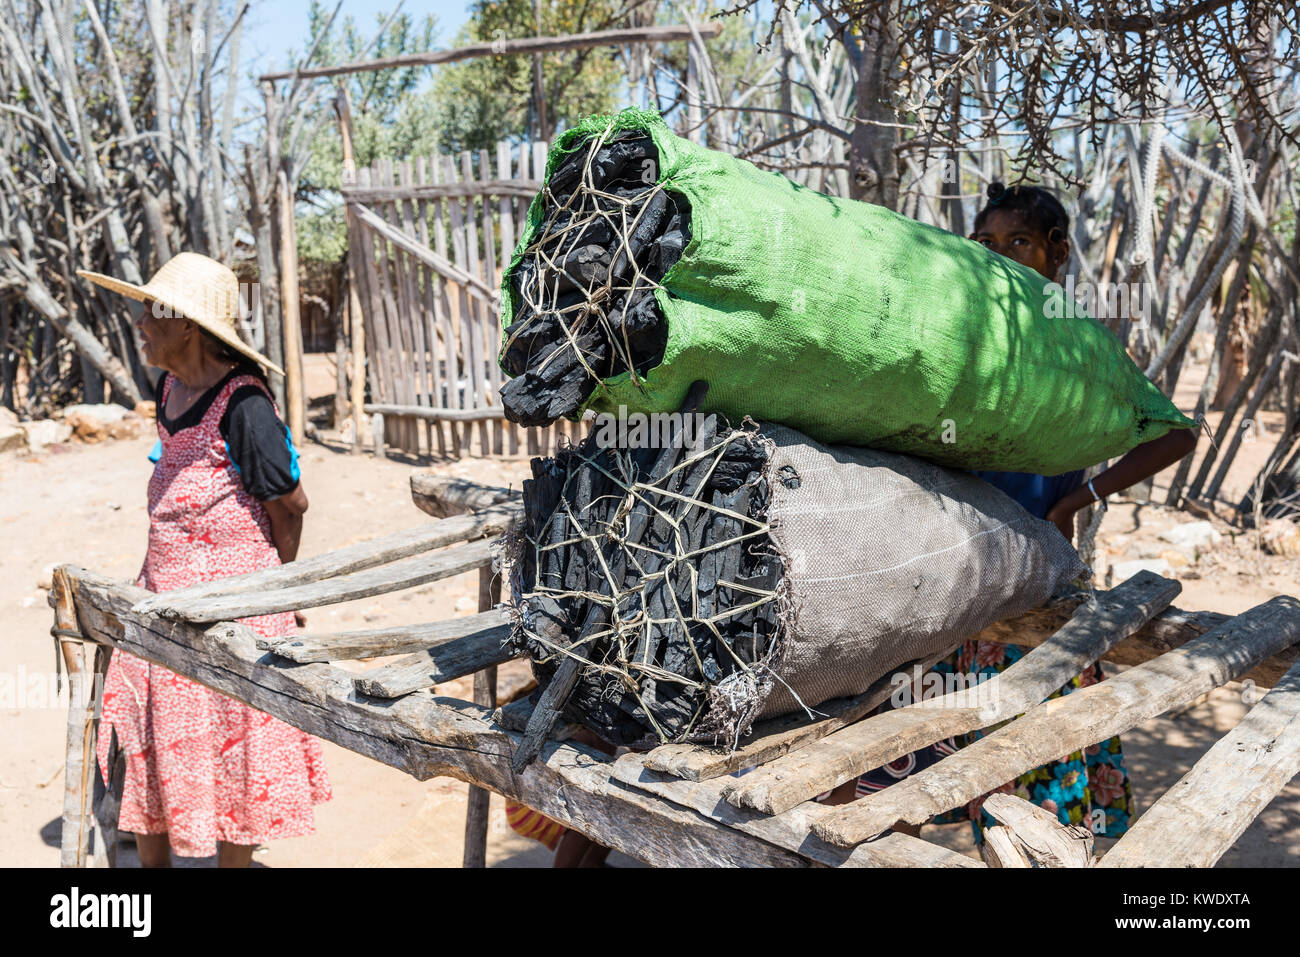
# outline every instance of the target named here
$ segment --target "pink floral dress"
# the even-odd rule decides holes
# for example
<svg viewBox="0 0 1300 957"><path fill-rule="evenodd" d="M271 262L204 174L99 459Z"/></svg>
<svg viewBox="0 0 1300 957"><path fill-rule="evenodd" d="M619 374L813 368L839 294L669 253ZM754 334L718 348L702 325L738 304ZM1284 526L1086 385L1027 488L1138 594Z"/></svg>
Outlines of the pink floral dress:
<svg viewBox="0 0 1300 957"><path fill-rule="evenodd" d="M172 849L180 856L201 857L215 855L217 840L246 846L314 831L313 806L332 797L319 741L279 720L163 668L127 654L115 653L107 673L97 755L105 780L111 729L115 728L127 765L119 827L137 834L169 834ZM243 385L265 386L253 375L236 375L224 385L198 423L169 434L159 415L161 453L148 487L149 548L137 585L159 592L280 565L265 507L245 491L218 427L232 393ZM290 634L295 628L293 614L289 612L243 619L244 623L268 638ZM159 404L161 411L175 379L167 375Z"/></svg>

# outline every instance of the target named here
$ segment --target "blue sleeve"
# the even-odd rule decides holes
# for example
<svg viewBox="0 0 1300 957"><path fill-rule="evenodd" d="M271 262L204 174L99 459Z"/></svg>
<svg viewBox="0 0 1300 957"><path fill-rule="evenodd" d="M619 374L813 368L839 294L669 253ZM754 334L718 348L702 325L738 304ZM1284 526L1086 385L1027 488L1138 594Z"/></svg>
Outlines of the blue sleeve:
<svg viewBox="0 0 1300 957"><path fill-rule="evenodd" d="M1069 493L1083 484L1084 471L1078 470L1055 476L1045 476L1032 473L985 471L976 471L972 473L990 483L1016 501L1037 518L1044 518L1053 506Z"/></svg>

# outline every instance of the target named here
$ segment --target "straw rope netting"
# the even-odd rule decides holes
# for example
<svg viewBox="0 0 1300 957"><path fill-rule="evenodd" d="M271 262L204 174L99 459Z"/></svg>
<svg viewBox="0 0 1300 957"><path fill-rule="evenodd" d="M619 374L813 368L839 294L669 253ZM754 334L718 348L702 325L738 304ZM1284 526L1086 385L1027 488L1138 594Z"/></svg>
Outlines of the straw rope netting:
<svg viewBox="0 0 1300 957"><path fill-rule="evenodd" d="M552 390L564 396L545 405L550 418L572 414L606 379L627 371L638 388L643 373L661 361L667 333L653 300L661 278L682 253L686 212L658 181L658 154L650 137L638 131L617 130L612 121L557 161L542 190L538 223L508 275L514 301L501 352L504 367L513 377L529 373L529 392ZM670 228L681 230L682 243L657 243ZM503 396L509 408L516 390L508 386Z"/></svg>
<svg viewBox="0 0 1300 957"><path fill-rule="evenodd" d="M771 680L769 665L777 642L777 584L772 573L781 567L768 539L765 481L749 465L767 458L753 427L719 433L711 417L685 450L660 450L650 465L644 452L601 447L591 439L547 462L559 493L551 512L528 518L516 544L516 607L521 610L517 639L543 667L571 657L583 664L585 683L606 702L622 698L639 712L649 736L663 742L693 735L732 732L735 727L711 728L701 719L711 712L741 716ZM558 634L547 625L555 608L566 610L568 627ZM755 581L754 570L767 569L767 581ZM719 468L733 473L719 481Z"/></svg>

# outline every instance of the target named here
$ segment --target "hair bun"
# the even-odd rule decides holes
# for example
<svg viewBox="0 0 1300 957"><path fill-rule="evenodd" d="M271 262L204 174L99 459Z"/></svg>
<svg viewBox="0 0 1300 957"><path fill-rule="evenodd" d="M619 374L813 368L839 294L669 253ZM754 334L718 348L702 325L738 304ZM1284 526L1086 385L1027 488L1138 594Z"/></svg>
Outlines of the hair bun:
<svg viewBox="0 0 1300 957"><path fill-rule="evenodd" d="M990 202L995 204L1003 198L1006 192L1006 187L1001 181L995 180L988 185L986 192L988 198Z"/></svg>

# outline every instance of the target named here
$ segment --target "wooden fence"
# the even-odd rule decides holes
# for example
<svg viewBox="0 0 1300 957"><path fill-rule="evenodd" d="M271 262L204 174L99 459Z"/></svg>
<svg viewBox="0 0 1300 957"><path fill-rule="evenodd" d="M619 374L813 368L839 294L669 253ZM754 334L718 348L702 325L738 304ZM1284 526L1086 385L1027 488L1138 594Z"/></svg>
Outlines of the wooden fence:
<svg viewBox="0 0 1300 957"><path fill-rule="evenodd" d="M503 419L498 391L504 377L496 361L500 342L499 301L500 276L515 246L532 196L540 189L547 152L546 142L501 143L492 156L488 150L399 161L379 160L344 186L351 271L364 321L369 395L365 411L374 416L376 449L442 456L548 454L564 435L577 437L578 425L562 421L543 429L523 429Z"/></svg>

